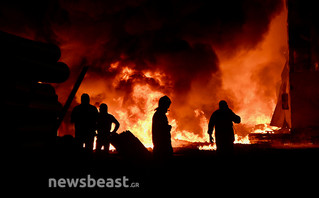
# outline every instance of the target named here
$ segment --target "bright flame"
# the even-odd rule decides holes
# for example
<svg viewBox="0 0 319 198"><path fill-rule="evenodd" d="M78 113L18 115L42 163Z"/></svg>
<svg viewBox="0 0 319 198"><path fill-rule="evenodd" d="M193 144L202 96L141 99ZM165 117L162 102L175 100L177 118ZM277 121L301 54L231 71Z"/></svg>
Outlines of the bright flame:
<svg viewBox="0 0 319 198"><path fill-rule="evenodd" d="M208 121L205 116L203 111L202 111L199 109L195 109L194 112L194 116L200 118L200 124L201 130L199 134L196 134L192 132L185 130L177 130L178 126L178 122L174 119L170 119L170 123L172 126L172 133L171 131L172 137L172 144L177 147L180 145L179 141L196 142L207 142L209 141L207 133L208 127ZM168 117L170 118L169 114Z"/></svg>
<svg viewBox="0 0 319 198"><path fill-rule="evenodd" d="M114 152L116 150L115 147L111 144L110 143L109 151Z"/></svg>
<svg viewBox="0 0 319 198"><path fill-rule="evenodd" d="M124 110L120 109L115 111L121 124L121 128L124 129L129 130L135 134L139 139L146 147L153 147L151 135L152 123L152 118L159 99L159 98L164 95L160 92L151 90L151 88L147 85L138 85L140 84L134 86L132 95L135 103L129 107L129 109ZM142 104L142 108L138 107Z"/></svg>
<svg viewBox="0 0 319 198"><path fill-rule="evenodd" d="M135 72L135 70L127 66L125 67L123 67L120 73L115 78L113 82L113 87L114 87L118 86L121 81L128 81ZM114 62L116 63L112 63L109 69L110 70L117 69L118 65L119 67L119 62Z"/></svg>
<svg viewBox="0 0 319 198"><path fill-rule="evenodd" d="M223 77L222 76L224 88L234 94L234 96L237 100L234 106L236 107L235 112L240 115L244 124L256 125L261 124L270 123L272 114L274 110L277 100L277 88L281 78L281 72L287 60L288 51L287 32L287 8L282 13L273 19L270 25L268 33L264 36L264 40L255 48L250 50L244 49L238 52L235 56L231 57L222 51L218 51Z"/></svg>
<svg viewBox="0 0 319 198"><path fill-rule="evenodd" d="M95 135L94 137L93 150L96 150L96 146L97 138Z"/></svg>
<svg viewBox="0 0 319 198"><path fill-rule="evenodd" d="M230 105L234 112L242 117L242 124L250 127L247 132L235 134L235 143L246 144L250 143L248 136L249 132L270 132L277 129L268 126L276 103L276 88L277 84L280 79L280 74L286 61L285 53L288 48L287 43L287 11L285 10L282 14L276 17L270 25L268 33L264 35L264 40L254 49L244 49L232 56L218 49L216 51L220 64L220 68L222 75L223 88L230 100ZM92 104L105 102L104 103L109 104L109 111L117 118L121 125L118 132L129 130L147 147L153 147L151 131L152 125L152 117L157 106L159 98L165 95L162 87L168 87L171 83L169 77L161 71L141 71L135 70L135 65L123 65L119 60L110 64L107 70L111 72L118 71L112 82L106 82L103 77L95 76L95 79L86 81L80 88L77 95L78 96L85 92L92 96L91 101ZM195 131L179 130L184 123L178 123L178 120L168 113L169 124L173 126L171 133L173 146L178 147L183 142L209 142L207 132L209 118L206 111L195 107L193 116L200 121L200 131ZM131 81L135 83L129 83L130 94L124 92L117 92L117 88L121 88L122 83L126 83ZM157 85L161 88L154 88L146 83L142 80L140 81L136 76L147 80L151 79L156 81ZM216 148L216 145L200 146L199 150L212 150ZM267 126L265 129L249 130L260 124ZM78 104L81 100L77 97ZM128 101L126 97L131 97Z"/></svg>
<svg viewBox="0 0 319 198"><path fill-rule="evenodd" d="M247 135L244 137L238 136L236 133L235 135L235 139L234 144L250 144L249 136ZM213 143L208 145L198 146L199 151L200 150L208 150L213 151L211 150L216 150L217 148L215 143Z"/></svg>
<svg viewBox="0 0 319 198"><path fill-rule="evenodd" d="M247 135L244 137L238 136L236 133L235 135L235 139L234 143L237 144L250 144L249 136Z"/></svg>
<svg viewBox="0 0 319 198"><path fill-rule="evenodd" d="M201 150L216 150L217 148L216 149L216 144L208 144L210 145L199 146L198 149Z"/></svg>
<svg viewBox="0 0 319 198"><path fill-rule="evenodd" d="M96 150L97 137L95 135L93 145L93 150ZM110 143L109 151L114 152L116 150L115 147L111 144ZM84 149L86 146L84 142L82 146ZM101 150L104 150L105 149L103 145L101 148Z"/></svg>
<svg viewBox="0 0 319 198"><path fill-rule="evenodd" d="M275 133L274 131L278 130L281 128L279 127L273 126L269 126L269 124L263 124L262 127L261 127L257 129L256 129L252 132L250 133Z"/></svg>

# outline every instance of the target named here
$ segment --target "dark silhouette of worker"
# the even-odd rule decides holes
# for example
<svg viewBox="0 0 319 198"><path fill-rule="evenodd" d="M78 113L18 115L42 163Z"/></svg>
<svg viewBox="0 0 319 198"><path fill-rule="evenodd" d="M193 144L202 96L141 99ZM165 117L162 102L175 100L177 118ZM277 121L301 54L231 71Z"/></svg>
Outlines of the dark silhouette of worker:
<svg viewBox="0 0 319 198"><path fill-rule="evenodd" d="M173 151L171 143L171 136L170 132L172 127L169 125L168 120L166 114L171 103L171 101L168 96L164 96L159 99L159 104L158 108L155 109L156 111L153 116L152 123L152 139L154 147L153 146L153 151L154 157L158 159L163 160L167 159L171 157L173 153Z"/></svg>
<svg viewBox="0 0 319 198"><path fill-rule="evenodd" d="M81 97L81 104L75 107L72 112L71 117L71 122L74 123L75 127L75 138L77 142L78 143L82 146L84 142L85 144L85 148L90 151L93 150L93 145L96 127L96 121L98 114L97 108L95 106L91 105L90 104L90 98L88 94L84 93Z"/></svg>
<svg viewBox="0 0 319 198"><path fill-rule="evenodd" d="M233 122L237 123L241 123L241 118L237 115L230 109L229 108L227 102L223 100L222 99L219 103L219 109L215 111L212 115L210 119L208 128L208 132L210 139L211 142L213 142L212 132L215 127L215 137L217 149L218 154L225 155L229 155L233 154L234 130L233 132Z"/></svg>
<svg viewBox="0 0 319 198"><path fill-rule="evenodd" d="M108 113L108 106L104 103L103 102L100 106L100 111L97 118L97 130L98 134L97 137L97 141L96 150L99 151L100 151L102 146L104 146L104 152L105 150L107 154L108 153L110 144L110 135L117 132L116 131L119 129L120 124L114 116ZM112 124L113 123L115 124L115 128L111 132Z"/></svg>

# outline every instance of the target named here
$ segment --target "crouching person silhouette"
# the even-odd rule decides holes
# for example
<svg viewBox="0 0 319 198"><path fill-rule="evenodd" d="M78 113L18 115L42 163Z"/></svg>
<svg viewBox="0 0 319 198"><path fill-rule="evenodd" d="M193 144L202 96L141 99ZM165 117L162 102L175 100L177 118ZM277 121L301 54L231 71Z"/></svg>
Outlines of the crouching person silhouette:
<svg viewBox="0 0 319 198"><path fill-rule="evenodd" d="M156 111L153 116L152 123L152 132L153 150L153 154L156 159L163 160L167 159L171 157L173 153L173 149L171 143L171 136L170 132L172 127L169 125L168 120L166 114L171 103L171 101L168 96L164 96L159 99L159 103L158 108L155 109Z"/></svg>
<svg viewBox="0 0 319 198"><path fill-rule="evenodd" d="M76 142L82 146L84 142L85 144L85 148L90 151L94 150L93 149L93 145L96 127L96 121L98 114L97 108L90 104L90 98L88 94L84 93L81 97L81 104L75 107L74 108L71 114L71 122L74 123L75 127L75 136Z"/></svg>
<svg viewBox="0 0 319 198"><path fill-rule="evenodd" d="M210 139L211 142L213 142L213 138L212 135L214 127L215 129L215 138L217 149L217 153L221 155L232 155L233 153L233 147L234 137L233 122L235 123L239 123L241 122L241 118L237 115L230 109L229 108L227 102L223 100L222 99L219 103L219 109L215 111L212 115L210 119L208 128L208 132Z"/></svg>
<svg viewBox="0 0 319 198"><path fill-rule="evenodd" d="M112 133L116 133L119 128L120 124L114 116L108 113L108 106L104 103L103 102L100 106L99 110L100 110L99 114L97 118L97 133L98 131L96 146L96 150L99 151L101 150L102 146L104 146L104 150L108 153L110 145L110 136ZM113 123L115 124L115 128L111 132L112 124Z"/></svg>

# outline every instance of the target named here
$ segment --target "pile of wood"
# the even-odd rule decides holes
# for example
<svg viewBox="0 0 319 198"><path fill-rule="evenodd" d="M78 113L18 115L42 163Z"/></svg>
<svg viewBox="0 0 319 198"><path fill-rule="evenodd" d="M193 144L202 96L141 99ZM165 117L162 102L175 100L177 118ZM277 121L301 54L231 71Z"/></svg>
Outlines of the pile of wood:
<svg viewBox="0 0 319 198"><path fill-rule="evenodd" d="M54 141L57 134L57 118L61 112L62 106L59 102L54 87L50 83L60 83L65 81L69 75L69 69L67 65L58 61L61 55L59 47L55 45L38 42L26 39L3 32L0 32L0 54L2 75L4 76L2 84L4 91L2 95L4 99L5 107L4 116L5 120L4 124L7 143L13 147L20 146L36 146L40 144L45 144L49 141Z"/></svg>

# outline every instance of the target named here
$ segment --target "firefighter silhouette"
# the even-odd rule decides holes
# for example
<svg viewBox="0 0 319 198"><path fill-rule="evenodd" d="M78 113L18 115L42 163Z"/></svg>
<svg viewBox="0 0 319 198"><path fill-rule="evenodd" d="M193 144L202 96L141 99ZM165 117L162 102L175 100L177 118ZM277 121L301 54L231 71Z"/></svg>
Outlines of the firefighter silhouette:
<svg viewBox="0 0 319 198"><path fill-rule="evenodd" d="M154 147L153 148L153 153L155 158L160 159L166 159L173 155L173 151L171 143L171 136L170 132L172 127L169 125L168 120L166 114L171 103L171 101L168 96L164 96L159 99L159 103L158 108L155 109L156 111L153 116L152 123L152 139Z"/></svg>
<svg viewBox="0 0 319 198"><path fill-rule="evenodd" d="M219 109L215 111L212 115L210 119L208 128L208 132L210 139L211 143L213 140L212 134L215 127L215 139L217 148L217 152L220 154L224 154L228 155L233 153L234 132L233 127L233 122L235 123L239 123L241 122L241 118L232 111L228 106L227 102L223 100L222 99L219 103Z"/></svg>

